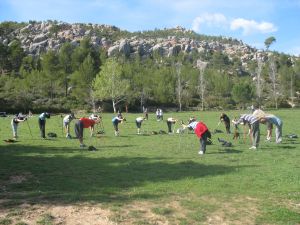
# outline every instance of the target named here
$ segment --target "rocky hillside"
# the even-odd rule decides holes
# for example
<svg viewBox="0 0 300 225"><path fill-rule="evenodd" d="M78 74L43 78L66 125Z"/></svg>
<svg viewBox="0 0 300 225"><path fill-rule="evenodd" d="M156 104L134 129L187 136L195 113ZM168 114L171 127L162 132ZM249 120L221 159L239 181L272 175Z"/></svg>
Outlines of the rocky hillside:
<svg viewBox="0 0 300 225"><path fill-rule="evenodd" d="M94 46L104 48L110 56L123 54L127 56L138 54L145 57L155 52L159 53L163 56L172 56L182 51L186 53L212 51L221 51L226 54L231 58L234 56L239 56L243 64L255 58L263 53L257 54L257 50L239 41L235 40L217 37L213 38L202 38L206 36L198 35L192 31L179 27L163 30L154 35L158 31L132 33L125 31L113 26L94 24L76 24L60 23L50 21L46 22L35 22L20 24L20 26L11 32L0 36L0 42L8 46L16 39L20 41L26 53L34 55L39 54L48 50L58 50L64 42L68 41L75 45L79 45L80 40L84 38L90 38L91 42Z"/></svg>

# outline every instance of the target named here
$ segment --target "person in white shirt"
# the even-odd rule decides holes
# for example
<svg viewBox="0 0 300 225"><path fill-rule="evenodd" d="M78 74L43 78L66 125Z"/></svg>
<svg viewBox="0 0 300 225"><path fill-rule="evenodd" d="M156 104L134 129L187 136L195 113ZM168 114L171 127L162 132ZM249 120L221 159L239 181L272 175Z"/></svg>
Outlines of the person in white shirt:
<svg viewBox="0 0 300 225"><path fill-rule="evenodd" d="M23 122L27 120L27 117L21 113L20 113L16 115L15 116L11 121L11 124L13 132L13 138L16 140L18 137L17 131L18 127L18 124L21 122Z"/></svg>
<svg viewBox="0 0 300 225"><path fill-rule="evenodd" d="M70 131L70 124L73 119L76 119L74 115L74 113L71 113L67 115L63 118L63 126L65 130L66 134L66 138L71 138Z"/></svg>
<svg viewBox="0 0 300 225"><path fill-rule="evenodd" d="M141 134L140 133L141 126L143 121L147 119L144 117L137 117L135 121L136 122L137 130L137 134Z"/></svg>
<svg viewBox="0 0 300 225"><path fill-rule="evenodd" d="M169 134L174 133L174 130L172 130L172 125L176 123L177 121L177 119L171 117L167 119L168 132Z"/></svg>

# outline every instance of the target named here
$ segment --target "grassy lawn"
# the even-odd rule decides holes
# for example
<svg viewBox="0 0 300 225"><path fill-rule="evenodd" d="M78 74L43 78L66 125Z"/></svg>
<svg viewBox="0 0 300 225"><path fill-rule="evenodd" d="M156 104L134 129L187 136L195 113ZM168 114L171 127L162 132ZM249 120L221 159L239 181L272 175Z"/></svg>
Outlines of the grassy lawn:
<svg viewBox="0 0 300 225"><path fill-rule="evenodd" d="M7 143L1 140L11 138L10 118L0 118L0 224L73 224L62 215L63 210L71 215L80 214L86 218L85 223L77 220L77 224L294 224L300 224L300 139L284 138L282 144L278 145L273 142L265 142L266 126L261 124L261 142L258 150L249 150L250 141L242 137L236 141L224 132L213 135L213 145L207 146L207 153L203 156L198 155L199 141L193 133L151 135L151 131L167 130L166 118L172 116L185 121L191 116L195 116L206 123L211 131L217 129L225 131L224 125L217 126L220 112L185 112L183 113L166 113L162 122L157 122L153 112L142 125L143 135L136 135L135 118L141 114L125 114L127 122L120 124L120 136L115 138L111 121L113 114L102 114L106 134L96 137L89 137L89 130L85 129L84 144L96 146L97 150L92 152L85 149L80 149L78 140L74 139L68 140L62 135L61 116L54 116L46 121L46 133L53 132L58 133L58 138L43 140L39 137L37 115L29 119L32 137L26 122L19 125L19 138L17 143ZM281 110L272 112L284 121L283 135L294 133L300 136L300 110ZM218 137L233 142L233 147L225 148L217 142ZM227 113L232 119L241 112L231 111Z"/></svg>

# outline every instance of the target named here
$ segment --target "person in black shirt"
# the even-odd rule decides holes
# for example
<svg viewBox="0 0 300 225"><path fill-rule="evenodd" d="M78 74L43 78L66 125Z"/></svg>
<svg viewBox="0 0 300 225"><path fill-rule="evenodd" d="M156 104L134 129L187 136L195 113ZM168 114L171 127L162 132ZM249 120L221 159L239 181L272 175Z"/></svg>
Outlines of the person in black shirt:
<svg viewBox="0 0 300 225"><path fill-rule="evenodd" d="M230 128L230 119L225 113L221 113L220 120L220 122L224 122L224 123L226 130L227 134L230 134L231 133Z"/></svg>

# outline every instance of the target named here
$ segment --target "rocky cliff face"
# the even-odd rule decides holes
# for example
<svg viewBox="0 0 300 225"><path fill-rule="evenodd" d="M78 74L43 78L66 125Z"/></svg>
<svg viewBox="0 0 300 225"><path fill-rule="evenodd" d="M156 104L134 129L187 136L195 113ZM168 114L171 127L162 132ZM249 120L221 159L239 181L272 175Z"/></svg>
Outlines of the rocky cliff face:
<svg viewBox="0 0 300 225"><path fill-rule="evenodd" d="M127 56L138 54L143 57L147 57L155 52L166 57L178 54L180 52L190 53L195 51L199 53L207 51L221 51L231 57L238 55L244 64L246 61L255 59L263 53L256 54L257 50L240 42L234 42L225 44L217 41L203 41L185 37L179 38L176 36L172 36L157 38L141 38L137 36L130 36L125 38L118 34L121 38L112 37L117 33L121 33L121 30L113 26L94 24L72 24L64 23L42 22L35 22L27 25L14 31L6 37L0 37L0 42L6 45L9 45L16 39L20 40L22 46L27 54L36 55L49 50L59 50L63 43L68 41L74 45L78 45L83 38L90 38L92 44L96 47L100 47L105 49L109 56L123 54ZM182 34L192 32L179 27L171 29Z"/></svg>

